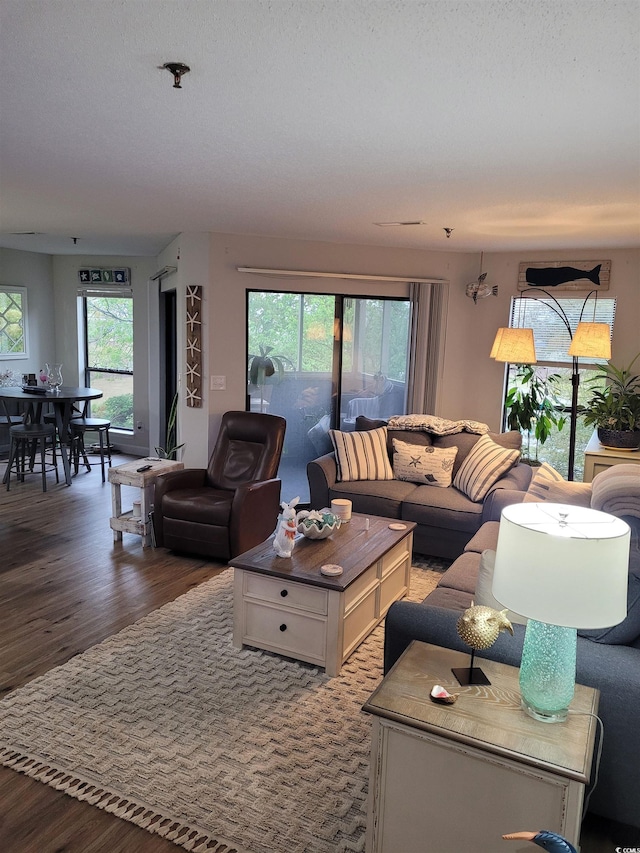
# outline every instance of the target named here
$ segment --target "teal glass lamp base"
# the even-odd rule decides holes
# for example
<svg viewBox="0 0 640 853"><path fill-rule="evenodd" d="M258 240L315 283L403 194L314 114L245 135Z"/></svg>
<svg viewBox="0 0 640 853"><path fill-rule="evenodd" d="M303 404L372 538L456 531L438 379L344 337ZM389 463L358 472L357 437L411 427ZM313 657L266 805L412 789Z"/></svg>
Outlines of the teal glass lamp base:
<svg viewBox="0 0 640 853"><path fill-rule="evenodd" d="M542 722L561 722L567 719L569 706L573 698L575 685L577 633L576 629L557 626L529 619L526 631L519 677L522 707L530 716Z"/></svg>

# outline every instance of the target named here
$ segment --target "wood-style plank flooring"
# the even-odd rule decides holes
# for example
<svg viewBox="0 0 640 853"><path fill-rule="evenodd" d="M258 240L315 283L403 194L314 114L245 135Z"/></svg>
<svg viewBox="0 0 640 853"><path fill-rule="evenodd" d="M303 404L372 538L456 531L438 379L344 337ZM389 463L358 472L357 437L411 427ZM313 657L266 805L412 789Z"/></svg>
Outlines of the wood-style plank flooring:
<svg viewBox="0 0 640 853"><path fill-rule="evenodd" d="M9 493L0 485L0 697L64 662L221 571L221 563L175 555L164 549L143 549L139 537L123 533L123 542L114 544L109 519L111 512L111 487L101 482L99 466L90 472L81 470L70 488L49 475L47 493L42 493L40 477L36 474L22 484L13 484ZM5 853L176 853L180 848L133 825L13 771L0 766L0 852ZM610 853L615 847L636 845L627 831L588 817L582 837L582 853ZM137 490L122 487L123 507L137 495ZM506 827L506 831L543 827ZM128 460L124 457L114 457L114 465ZM6 465L0 461L0 480Z"/></svg>
<svg viewBox="0 0 640 853"><path fill-rule="evenodd" d="M111 514L111 486L102 483L98 465L90 472L81 470L70 487L56 484L54 474L48 476L48 492L42 493L40 475L33 475L21 484L13 481L9 492L0 486L0 696L13 690L90 647L221 571L221 563L175 555L164 549L142 549L140 537L124 533L122 542L114 543L109 521ZM174 853L181 848L146 831L11 770L0 767L0 852L11 853ZM123 507L130 504L139 491L122 486ZM126 457L114 457L113 464L122 464ZM0 480L6 464L0 463Z"/></svg>

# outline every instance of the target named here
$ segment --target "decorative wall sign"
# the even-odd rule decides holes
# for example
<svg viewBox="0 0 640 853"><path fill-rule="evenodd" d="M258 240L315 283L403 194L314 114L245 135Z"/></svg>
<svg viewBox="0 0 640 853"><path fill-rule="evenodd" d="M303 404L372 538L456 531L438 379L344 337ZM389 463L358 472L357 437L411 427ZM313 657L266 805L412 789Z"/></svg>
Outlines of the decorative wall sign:
<svg viewBox="0 0 640 853"><path fill-rule="evenodd" d="M584 261L523 262L519 266L518 290L523 291L533 287L540 287L546 289L551 289L555 292L562 291L609 290L611 260L591 260Z"/></svg>
<svg viewBox="0 0 640 853"><path fill-rule="evenodd" d="M130 268L109 268L105 269L87 268L83 268L78 271L78 276L81 283L86 284L99 284L103 283L114 284L129 284L131 279L130 274Z"/></svg>
<svg viewBox="0 0 640 853"><path fill-rule="evenodd" d="M186 292L186 389L187 393L186 406L198 408L202 406L202 286L187 285Z"/></svg>

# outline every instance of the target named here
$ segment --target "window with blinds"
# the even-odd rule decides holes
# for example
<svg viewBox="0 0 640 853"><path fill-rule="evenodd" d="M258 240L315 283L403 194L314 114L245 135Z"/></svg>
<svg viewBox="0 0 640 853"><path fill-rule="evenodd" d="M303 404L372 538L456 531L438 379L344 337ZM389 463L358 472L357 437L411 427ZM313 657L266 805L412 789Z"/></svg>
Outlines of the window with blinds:
<svg viewBox="0 0 640 853"><path fill-rule="evenodd" d="M519 297L512 300L510 321L509 325L513 328L533 328L537 363L564 365L571 364L572 358L568 353L571 338L567 326L567 322L573 334L580 320L608 324L612 334L615 315L616 300L612 298L603 298L586 300L573 298L558 300ZM606 359L593 359L588 362L581 358L580 363L589 364L606 363Z"/></svg>

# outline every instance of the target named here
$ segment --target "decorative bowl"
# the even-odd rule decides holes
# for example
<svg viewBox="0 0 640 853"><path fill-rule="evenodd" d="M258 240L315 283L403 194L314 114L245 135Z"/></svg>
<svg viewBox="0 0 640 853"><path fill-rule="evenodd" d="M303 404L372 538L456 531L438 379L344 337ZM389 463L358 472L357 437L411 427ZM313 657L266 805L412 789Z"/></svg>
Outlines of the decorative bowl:
<svg viewBox="0 0 640 853"><path fill-rule="evenodd" d="M307 538L314 540L318 540L325 539L340 528L341 524L341 519L329 512L308 511L304 510L297 514L297 530Z"/></svg>

